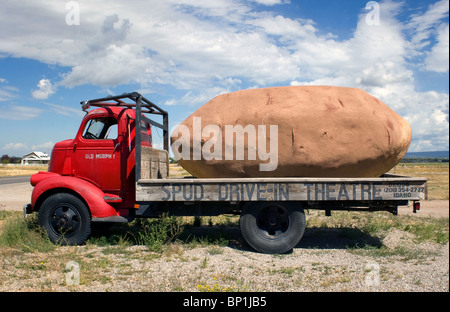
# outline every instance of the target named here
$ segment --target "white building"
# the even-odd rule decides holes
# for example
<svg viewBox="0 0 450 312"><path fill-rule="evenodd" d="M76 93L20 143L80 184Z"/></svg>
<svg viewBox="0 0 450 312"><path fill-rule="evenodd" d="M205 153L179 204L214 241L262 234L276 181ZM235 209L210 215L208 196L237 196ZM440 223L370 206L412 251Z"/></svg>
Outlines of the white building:
<svg viewBox="0 0 450 312"><path fill-rule="evenodd" d="M48 164L50 159L49 155L45 153L41 152L32 152L28 154L27 154L22 157L21 163L22 165L37 164Z"/></svg>

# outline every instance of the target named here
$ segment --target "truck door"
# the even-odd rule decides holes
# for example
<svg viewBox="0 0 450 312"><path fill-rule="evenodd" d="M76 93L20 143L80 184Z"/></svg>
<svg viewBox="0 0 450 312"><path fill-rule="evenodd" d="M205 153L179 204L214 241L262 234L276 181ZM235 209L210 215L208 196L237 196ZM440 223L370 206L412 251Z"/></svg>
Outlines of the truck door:
<svg viewBox="0 0 450 312"><path fill-rule="evenodd" d="M119 194L121 187L121 136L118 135L118 123L116 117L98 117L98 116L87 120L84 126L84 130L79 132L75 154L75 176L89 180L97 184L105 192Z"/></svg>

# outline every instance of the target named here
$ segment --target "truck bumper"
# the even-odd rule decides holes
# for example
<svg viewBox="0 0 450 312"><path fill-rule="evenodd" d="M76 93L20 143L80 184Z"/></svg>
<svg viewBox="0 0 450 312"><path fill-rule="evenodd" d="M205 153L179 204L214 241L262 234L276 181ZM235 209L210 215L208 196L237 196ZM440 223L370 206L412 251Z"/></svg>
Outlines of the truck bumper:
<svg viewBox="0 0 450 312"><path fill-rule="evenodd" d="M32 207L32 205L31 204L27 204L23 206L23 212L24 218L29 214L31 214L33 212Z"/></svg>

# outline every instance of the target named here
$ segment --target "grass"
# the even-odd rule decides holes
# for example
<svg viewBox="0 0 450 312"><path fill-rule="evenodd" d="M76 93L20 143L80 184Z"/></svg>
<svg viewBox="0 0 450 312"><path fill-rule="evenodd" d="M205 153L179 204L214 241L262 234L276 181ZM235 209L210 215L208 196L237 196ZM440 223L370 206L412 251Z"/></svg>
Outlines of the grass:
<svg viewBox="0 0 450 312"><path fill-rule="evenodd" d="M118 225L105 232L95 231L87 244L101 246L122 246L139 245L146 246L150 251L161 252L165 250L165 246L176 241L192 248L200 246L224 246L229 244L232 239L224 229L228 227L238 227L239 216L222 215L217 217L171 217L165 216L159 219L138 219L129 224ZM369 236L376 236L393 228L413 234L417 242L429 241L440 244L448 243L448 218L418 218L411 216L395 216L385 213L363 213L335 212L332 218L326 217L320 212L315 215L308 215L308 228L333 229L339 229L339 237L349 239L358 238L362 233ZM1 210L0 215L0 247L11 247L25 251L44 250L50 250L55 246L48 242L38 226L35 218L25 220L14 212ZM409 163L397 165L390 173L412 176L424 176L428 178L429 195L430 199L448 199L448 163ZM17 170L29 173L35 171L46 170L46 166L28 166L24 167L0 166L0 173L10 170L7 175L17 174ZM171 164L171 173L178 172L180 176L186 175L185 171L179 166ZM317 235L321 235L324 231L319 231Z"/></svg>
<svg viewBox="0 0 450 312"><path fill-rule="evenodd" d="M30 285L38 284L41 290L50 290L65 283L60 277L52 279L51 272L60 272L67 273L66 264L72 260L80 264L81 270L80 285L88 286L96 283L108 285L114 282L110 275L111 269L120 273L119 277L124 279L141 270L133 265L134 261L151 261L162 259L169 261L194 262L201 272L205 272L205 276L190 276L192 288L187 288L179 281L179 277L174 276L172 290L178 291L193 290L211 292L243 291L256 290L253 284L240 279L238 274L227 277L217 275L217 280L208 279L214 257L220 257L224 252L223 246L235 246L243 243L242 239L234 237L238 230L239 217L226 215L215 217L171 217L167 216L157 219L139 219L127 224L117 224L105 229L95 229L92 236L84 247L65 247L52 244L37 224L36 216L31 215L25 220L20 212L0 210L0 276L0 288L7 283L7 278L28 281ZM449 219L403 215L396 216L383 212L366 213L338 211L333 213L333 217L326 217L322 211L311 211L307 216L307 227L311 230L308 239L328 242L330 233L337 236L335 241L330 242L332 248L343 248L351 254L378 259L409 261L419 261L433 257L432 252L420 247L422 243L444 245L449 242ZM448 199L448 164L406 164L397 166L392 173L413 176L426 176L429 180L429 199ZM309 267L287 266L258 273L284 277L288 281L292 280L301 286L308 282ZM322 287L332 287L336 284L349 285L348 274L342 267L331 267L321 264L316 267L322 271L325 277L317 283ZM407 234L410 239L407 244L401 244L396 248L390 248L382 244L383 240L393 229ZM197 258L190 258L184 254L186 249L192 249L206 246L204 256ZM381 270L381 278L387 278L393 274ZM340 240L351 243L345 246L338 245ZM276 255L273 260L286 257L290 255ZM325 252L328 247L321 250L319 246L319 252ZM310 245L310 249L315 249L314 245ZM236 264L237 271L241 268ZM249 257L255 256L249 252Z"/></svg>
<svg viewBox="0 0 450 312"><path fill-rule="evenodd" d="M428 199L433 200L449 200L449 163L401 163L392 169L390 172L396 174L410 176L424 177L428 179L427 185L428 193Z"/></svg>
<svg viewBox="0 0 450 312"><path fill-rule="evenodd" d="M393 229L413 234L415 243L419 243L427 241L438 244L445 244L449 242L449 218L420 217L407 215L396 216L383 212L377 212L367 213L338 211L334 212L332 217L326 217L323 212L316 211L307 216L307 227L311 229L313 228L328 229L338 229L340 237L351 238L359 238L354 236L361 236L360 233L365 234L369 237L375 237L384 238L385 233ZM359 232L351 231L358 228Z"/></svg>
<svg viewBox="0 0 450 312"><path fill-rule="evenodd" d="M49 166L45 165L36 165L24 166L16 165L18 166L12 165L0 165L0 177L4 177L23 176L27 176L32 175L39 172L40 171L47 171Z"/></svg>
<svg viewBox="0 0 450 312"><path fill-rule="evenodd" d="M151 252L161 253L169 249L172 244L181 244L188 248L195 248L201 246L209 247L209 253L213 255L222 253L219 247L228 245L232 240L232 235L229 231L230 226L236 228L238 224L238 217L233 217L234 223L227 217L211 217L206 221L211 225L194 226L194 218L165 216L158 219L138 219L128 224L117 224L108 229L94 229L93 233L87 244L93 246L109 247L104 253L122 253L126 247L134 245L145 246ZM383 212L365 213L338 211L334 213L332 218L326 217L322 211L314 211L307 215L308 229L320 229L323 233L327 230L337 230L339 239L358 240L362 236L383 238L390 230L394 229L412 234L414 238L414 243L431 242L437 244L445 244L449 242L449 222L448 218L419 217L406 215L402 216L395 216ZM0 211L0 248L12 248L25 252L47 252L59 247L48 240L46 235L38 225L35 214L24 219L19 212ZM317 232L317 238L321 237L321 232ZM370 248L373 244L366 244Z"/></svg>
<svg viewBox="0 0 450 312"><path fill-rule="evenodd" d="M54 250L56 246L52 244L44 232L39 226L36 219L36 215L26 219L23 218L20 213L3 211L0 215L0 220L2 220L0 236L0 247L7 247L17 249L26 252L46 252Z"/></svg>
<svg viewBox="0 0 450 312"><path fill-rule="evenodd" d="M38 284L41 290L47 291L62 286L75 290L80 288L65 285L64 275L68 274L67 263L76 262L81 267L79 286L101 285L108 287L120 279L126 280L131 276L138 276L140 268L133 263L158 261L160 263L176 261L181 264L189 262L194 264L197 270L188 280L192 288L187 288L180 276L170 277L171 291L180 291L193 290L204 292L258 291L263 285L240 278L241 265L229 259L227 265L235 266L235 274L220 275L213 264L213 259L224 254L222 246L229 245L232 240L228 231L237 225L237 219L228 216L201 218L199 223L194 218L165 216L159 219L141 219L128 224L117 224L108 229L97 229L84 247L69 247L52 245L37 225L34 216L24 219L19 212L0 211L0 257L4 260L0 264L0 272L4 272L0 284L16 279L28 281L30 285ZM335 212L331 218L325 216L323 212L315 211L308 216L308 228L338 231L342 239L359 240L362 234L374 238L383 238L394 229L408 233L412 239L410 244L401 245L397 248L389 248L383 245L370 244L354 245L345 248L349 254L378 259L383 258L387 261L427 261L434 256L431 251L413 247L421 243L447 244L449 240L449 229L448 218L426 218L406 215L396 216L381 212L371 213L345 212ZM289 281L299 286L309 285L311 271L319 270L322 277L316 284L324 288L331 288L337 285L347 286L351 281L345 267L329 265L319 262L310 265L273 267L263 271L256 266L249 268L255 271L255 275L281 276L284 282L276 287L288 287ZM194 258L185 254L186 249L205 247L202 257ZM289 255L273 255L273 262L289 257ZM52 277L52 272L63 272L57 277ZM198 229L204 231L198 236L194 235ZM389 274L382 272L382 277L388 278ZM252 258L257 256L250 252L248 256ZM12 267L16 267L10 272L6 272Z"/></svg>
<svg viewBox="0 0 450 312"><path fill-rule="evenodd" d="M170 164L169 167L169 173L171 178L183 178L181 177L191 176L191 174L189 173L183 168L178 164Z"/></svg>
<svg viewBox="0 0 450 312"><path fill-rule="evenodd" d="M164 245L174 240L183 232L184 226L181 222L181 219L176 217L170 217L166 215L159 219L137 219L132 226L132 230L128 231L125 238L121 240L125 241L129 240L138 245L145 245L150 251L161 252ZM122 238L122 236L118 237Z"/></svg>

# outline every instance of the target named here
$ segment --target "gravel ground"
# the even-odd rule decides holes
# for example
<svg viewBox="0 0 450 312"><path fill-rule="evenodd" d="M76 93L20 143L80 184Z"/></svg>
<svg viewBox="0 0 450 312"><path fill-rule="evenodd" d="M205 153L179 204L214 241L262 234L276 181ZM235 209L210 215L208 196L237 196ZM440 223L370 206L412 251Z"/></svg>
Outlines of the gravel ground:
<svg viewBox="0 0 450 312"><path fill-rule="evenodd" d="M220 291L325 292L449 292L449 245L413 242L414 235L394 229L387 233L381 243L385 246L383 254L369 248L347 249L345 239L340 238L332 231L322 238L312 229L306 232L302 242L288 255L270 255L255 253L240 241L237 228L229 228L229 232L237 237L228 247L211 246L195 248L178 243L170 244L163 253L155 253L142 246L114 247L83 246L79 247L60 247L48 253L25 253L12 250L2 250L0 256L0 292L11 291L82 291L114 291Z"/></svg>
<svg viewBox="0 0 450 312"><path fill-rule="evenodd" d="M48 253L26 252L1 248L0 253L0 292L19 291L157 291L270 291L278 292L297 291L325 291L329 292L354 291L449 292L449 244L416 243L412 234L393 229L375 243L384 245L381 251L376 248L346 248L355 243L342 237L338 229L328 229L326 233L307 228L302 240L292 253L284 255L266 255L253 252L243 241L237 228L228 228L227 235L233 238L228 246L193 247L183 244L170 244L163 253L155 253L142 246L120 247L99 247L90 245L79 247L59 247ZM21 210L23 204L29 202L30 185L18 184L0 187L2 210ZM449 217L448 200L422 201L422 209L416 216ZM362 237L361 244L371 244L379 238ZM399 215L411 214L412 207L400 208ZM79 268L79 282L72 279Z"/></svg>

